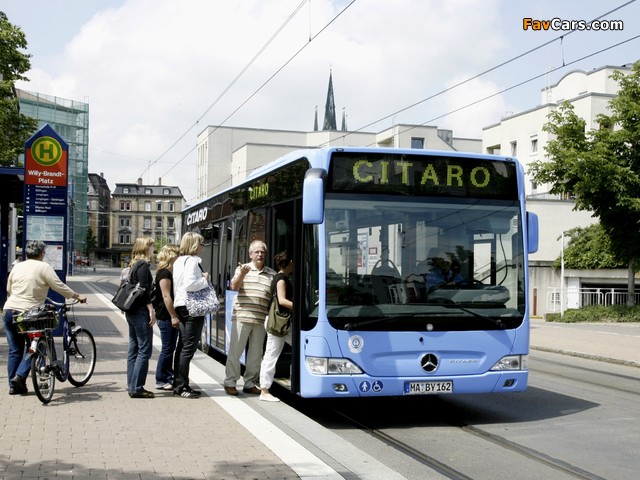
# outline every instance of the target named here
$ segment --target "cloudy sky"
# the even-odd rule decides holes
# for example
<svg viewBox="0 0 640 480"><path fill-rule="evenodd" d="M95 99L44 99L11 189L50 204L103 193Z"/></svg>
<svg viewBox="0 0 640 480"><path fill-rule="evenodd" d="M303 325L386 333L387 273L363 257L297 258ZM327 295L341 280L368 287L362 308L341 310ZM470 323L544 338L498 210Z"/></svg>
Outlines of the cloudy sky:
<svg viewBox="0 0 640 480"><path fill-rule="evenodd" d="M502 116L540 105L542 89L573 70L632 63L640 58L640 1L461 0L180 0L0 0L0 10L25 33L31 58L30 82L17 84L24 90L90 103L89 172L103 173L112 190L116 183L134 182L140 177L147 184L179 185L188 203L195 201L195 137L208 125L311 131L317 105L321 124L330 69L333 75L338 124L344 108L349 130L379 131L396 123L418 123L452 129L457 137L481 138L482 127L498 122ZM536 31L523 28L523 18L538 20L623 20L622 31Z"/></svg>

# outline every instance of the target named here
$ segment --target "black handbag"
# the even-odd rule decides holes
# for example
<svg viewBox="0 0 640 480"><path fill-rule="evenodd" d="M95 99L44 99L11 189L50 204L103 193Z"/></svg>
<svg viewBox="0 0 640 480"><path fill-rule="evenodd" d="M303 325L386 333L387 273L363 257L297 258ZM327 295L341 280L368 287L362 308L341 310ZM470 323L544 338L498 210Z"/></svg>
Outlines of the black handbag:
<svg viewBox="0 0 640 480"><path fill-rule="evenodd" d="M144 288L141 287L139 283L134 284L131 282L132 274L132 270L128 277L122 280L121 283L112 299L112 303L125 313L131 311L132 307L136 302L145 292Z"/></svg>

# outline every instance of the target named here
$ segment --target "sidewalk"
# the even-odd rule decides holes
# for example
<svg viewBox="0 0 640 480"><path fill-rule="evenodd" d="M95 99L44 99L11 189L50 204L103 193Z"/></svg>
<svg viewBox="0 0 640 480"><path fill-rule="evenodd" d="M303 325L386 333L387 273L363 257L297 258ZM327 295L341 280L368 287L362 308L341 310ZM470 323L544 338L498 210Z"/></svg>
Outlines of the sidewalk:
<svg viewBox="0 0 640 480"><path fill-rule="evenodd" d="M0 339L0 408L3 413L0 426L0 479L34 478L101 479L354 479L383 480L403 478L379 461L299 413L284 403L272 404L258 401L257 397L245 395L235 398L225 395L221 385L225 367L198 351L192 364L191 379L204 393L203 398L195 400L173 397L172 392L158 392L155 399L130 399L126 392L125 378L128 331L125 319L110 303L111 294L115 291L119 270L99 270L67 279L72 288L88 296L89 304L75 307L76 321L94 334L98 350L96 370L89 383L80 389L58 381L52 402L44 407L34 393L29 379L29 395L9 397L6 374L6 340ZM568 354L640 367L640 324L556 324L533 320L531 332L531 348ZM155 346L146 387L152 391L159 343L156 330ZM425 468L424 479L442 477Z"/></svg>
<svg viewBox="0 0 640 480"><path fill-rule="evenodd" d="M30 392L25 396L8 396L6 366L6 340L0 342L0 408L3 413L0 425L0 479L34 478L101 479L336 479L345 478L387 479L402 478L383 464L300 414L284 403L264 405L256 396L242 395L238 398L227 397L221 386L224 367L198 350L192 363L191 380L204 393L201 399L185 399L173 396L172 392L154 391L154 373L160 343L157 330L146 388L156 392L156 399L130 399L126 391L126 358L128 346L128 328L123 316L109 302L118 277L109 272L98 272L69 278L67 283L76 290L88 296L88 304L74 307L77 324L88 328L94 335L97 345L97 362L94 375L86 386L79 388L58 382L51 402L44 407L34 394L30 379L27 383Z"/></svg>
<svg viewBox="0 0 640 480"><path fill-rule="evenodd" d="M547 322L540 320L531 320L530 350L538 350L558 353L629 366L640 367L640 323L578 323L574 324Z"/></svg>

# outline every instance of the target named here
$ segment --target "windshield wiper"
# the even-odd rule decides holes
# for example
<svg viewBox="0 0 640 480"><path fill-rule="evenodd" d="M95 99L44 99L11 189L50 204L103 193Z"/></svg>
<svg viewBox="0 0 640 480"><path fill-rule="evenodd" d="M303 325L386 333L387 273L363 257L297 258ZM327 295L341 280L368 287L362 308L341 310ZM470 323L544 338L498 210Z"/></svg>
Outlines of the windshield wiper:
<svg viewBox="0 0 640 480"><path fill-rule="evenodd" d="M361 321L353 323L349 322L344 325L345 330L349 331L354 330L362 326L367 326L401 318L406 318L408 317L413 318L419 316L426 315L430 315L423 312L416 313L408 313L400 315L388 316L376 317Z"/></svg>
<svg viewBox="0 0 640 480"><path fill-rule="evenodd" d="M475 312L468 308L457 305L451 304L443 304L439 306L441 306L448 309L455 308L470 314L474 316L488 321L493 324L500 329L506 329L507 327L505 323L499 318L495 318L491 317Z"/></svg>

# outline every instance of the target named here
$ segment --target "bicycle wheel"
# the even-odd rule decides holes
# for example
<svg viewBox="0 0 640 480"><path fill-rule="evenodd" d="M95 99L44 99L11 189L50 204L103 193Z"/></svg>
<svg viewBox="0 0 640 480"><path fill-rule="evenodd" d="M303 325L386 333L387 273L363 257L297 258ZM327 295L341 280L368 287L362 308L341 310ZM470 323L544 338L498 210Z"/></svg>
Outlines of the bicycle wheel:
<svg viewBox="0 0 640 480"><path fill-rule="evenodd" d="M67 353L69 361L69 372L68 379L71 384L77 387L85 385L89 380L94 372L96 361L96 345L92 334L87 330L83 328L79 328L74 332L69 332L69 344Z"/></svg>
<svg viewBox="0 0 640 480"><path fill-rule="evenodd" d="M42 338L37 342L36 352L34 352L31 363L31 373L34 390L39 400L44 404L49 403L52 398L54 392L56 379L53 367L53 358L51 350L46 340Z"/></svg>

